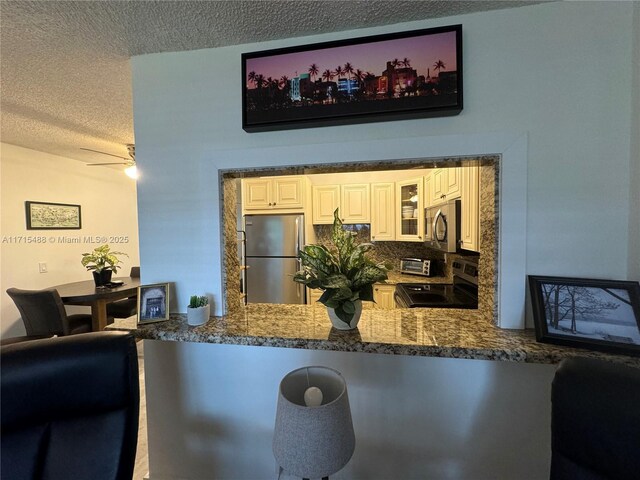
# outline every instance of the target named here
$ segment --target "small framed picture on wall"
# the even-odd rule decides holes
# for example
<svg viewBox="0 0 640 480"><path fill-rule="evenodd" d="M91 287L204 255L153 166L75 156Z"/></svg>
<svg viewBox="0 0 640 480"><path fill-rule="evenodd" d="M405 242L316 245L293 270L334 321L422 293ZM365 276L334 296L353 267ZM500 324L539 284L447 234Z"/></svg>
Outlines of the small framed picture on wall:
<svg viewBox="0 0 640 480"><path fill-rule="evenodd" d="M27 230L55 230L78 229L82 229L81 214L81 205L44 202L25 201L26 219L26 226Z"/></svg>

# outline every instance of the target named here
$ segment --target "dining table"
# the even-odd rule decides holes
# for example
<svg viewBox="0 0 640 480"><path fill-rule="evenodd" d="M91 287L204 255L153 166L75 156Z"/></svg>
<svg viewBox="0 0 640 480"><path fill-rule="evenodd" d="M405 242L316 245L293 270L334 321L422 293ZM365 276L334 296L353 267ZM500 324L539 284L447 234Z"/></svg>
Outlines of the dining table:
<svg viewBox="0 0 640 480"><path fill-rule="evenodd" d="M107 304L136 295L141 278L129 277L112 278L112 282L122 281L122 285L111 287L96 287L95 282L91 280L82 281L63 284L51 287L57 290L64 305L85 305L91 307L92 323L92 331L101 331L106 327L108 319L107 312Z"/></svg>

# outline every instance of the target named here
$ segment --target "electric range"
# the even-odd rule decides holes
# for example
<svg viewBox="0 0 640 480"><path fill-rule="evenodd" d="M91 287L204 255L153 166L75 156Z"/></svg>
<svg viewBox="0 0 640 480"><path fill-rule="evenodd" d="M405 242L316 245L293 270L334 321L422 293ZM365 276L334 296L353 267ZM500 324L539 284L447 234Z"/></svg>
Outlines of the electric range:
<svg viewBox="0 0 640 480"><path fill-rule="evenodd" d="M478 309L478 266L476 258L454 260L453 266L453 284L416 283L401 283L396 285L395 298L397 305L402 308L416 308L425 307Z"/></svg>

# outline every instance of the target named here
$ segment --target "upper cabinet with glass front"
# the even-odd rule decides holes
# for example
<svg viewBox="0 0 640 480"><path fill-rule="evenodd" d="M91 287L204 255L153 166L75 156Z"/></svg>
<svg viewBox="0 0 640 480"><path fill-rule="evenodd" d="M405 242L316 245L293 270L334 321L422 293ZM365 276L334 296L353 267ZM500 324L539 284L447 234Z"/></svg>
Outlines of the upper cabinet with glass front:
<svg viewBox="0 0 640 480"><path fill-rule="evenodd" d="M396 241L409 241L422 242L424 237L424 207L423 184L423 177L402 181L396 183Z"/></svg>

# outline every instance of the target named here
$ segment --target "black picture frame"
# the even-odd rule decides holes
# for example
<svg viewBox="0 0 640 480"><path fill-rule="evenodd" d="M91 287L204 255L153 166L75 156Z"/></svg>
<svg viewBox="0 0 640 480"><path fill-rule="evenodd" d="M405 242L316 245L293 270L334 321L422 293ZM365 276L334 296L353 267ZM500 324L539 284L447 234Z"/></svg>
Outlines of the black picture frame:
<svg viewBox="0 0 640 480"><path fill-rule="evenodd" d="M536 276L530 275L528 279L536 334L536 339L540 342L597 350L613 353L640 355L640 283L633 281L574 278L564 277Z"/></svg>
<svg viewBox="0 0 640 480"><path fill-rule="evenodd" d="M81 210L81 205L45 202L25 201L26 225L27 230L59 230L82 229Z"/></svg>
<svg viewBox="0 0 640 480"><path fill-rule="evenodd" d="M430 117L458 115L463 107L462 24L447 26L245 53L241 54L242 86L242 128L248 132L254 132ZM345 74L339 70L348 63L353 70ZM315 74L312 65L316 65Z"/></svg>
<svg viewBox="0 0 640 480"><path fill-rule="evenodd" d="M156 284L142 285L138 287L138 301L137 310L138 314L137 321L138 325L153 323L169 320L170 316L169 309L169 283L160 283Z"/></svg>

